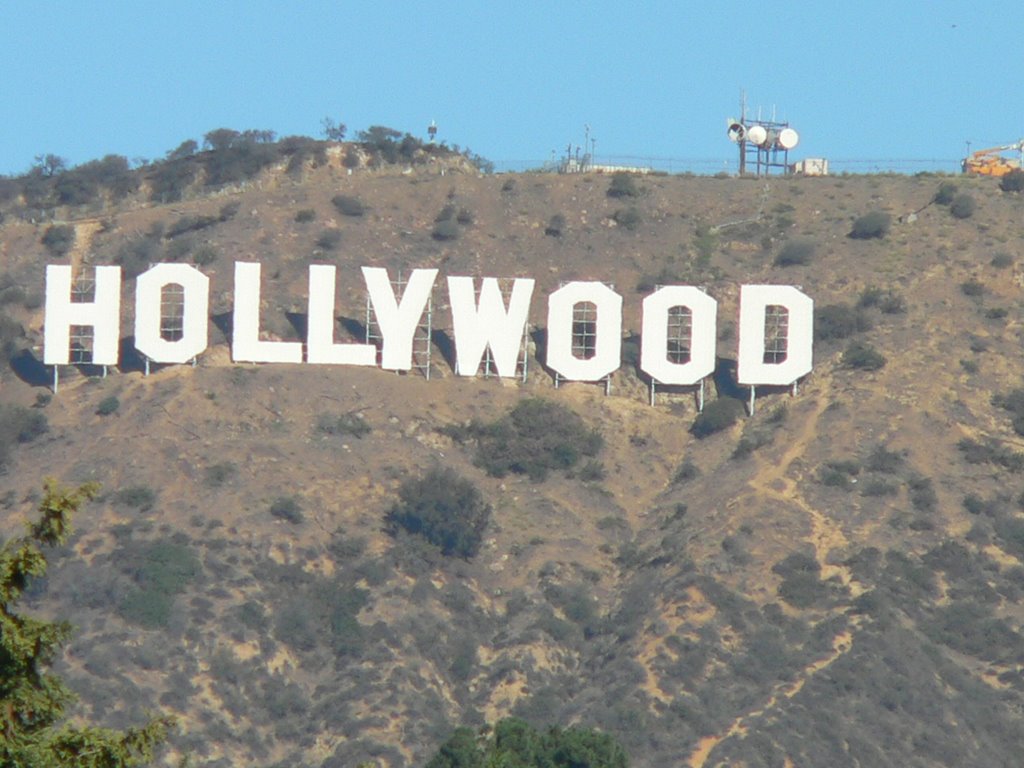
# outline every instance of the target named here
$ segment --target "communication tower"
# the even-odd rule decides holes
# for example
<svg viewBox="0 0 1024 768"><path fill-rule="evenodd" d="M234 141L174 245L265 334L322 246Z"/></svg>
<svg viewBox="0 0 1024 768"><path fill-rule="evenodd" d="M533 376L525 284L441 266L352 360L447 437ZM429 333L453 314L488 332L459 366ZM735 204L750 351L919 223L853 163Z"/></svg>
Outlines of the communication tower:
<svg viewBox="0 0 1024 768"><path fill-rule="evenodd" d="M775 120L774 112L771 120L761 120L759 111L757 119L747 117L745 94L741 98L741 111L739 119L732 117L727 119L727 137L739 147L739 172L741 176L746 174L748 164L752 161L757 177L770 175L773 169L781 169L782 173L790 173L788 152L799 144L799 134L787 122Z"/></svg>

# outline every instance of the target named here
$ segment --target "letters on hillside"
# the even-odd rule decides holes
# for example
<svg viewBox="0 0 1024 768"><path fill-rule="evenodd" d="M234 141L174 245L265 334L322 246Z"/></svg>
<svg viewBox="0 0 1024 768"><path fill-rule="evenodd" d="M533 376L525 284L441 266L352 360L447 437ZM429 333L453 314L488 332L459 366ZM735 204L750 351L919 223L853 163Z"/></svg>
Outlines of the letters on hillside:
<svg viewBox="0 0 1024 768"><path fill-rule="evenodd" d="M231 350L235 362L376 366L392 371L412 368L414 337L437 280L437 269L414 269L398 296L385 268L364 267L361 271L382 344L340 343L335 339L336 266L310 265L306 342L260 339L261 264L237 261L234 266L234 299ZM737 378L740 385L790 385L811 371L812 363L813 301L795 286L745 285L740 288ZM602 282L576 281L565 284L547 297L546 367L566 381L600 381L621 366L623 297ZM531 278L516 278L504 294L497 278L447 277L457 376L475 376L488 349L492 368L502 377L515 377L536 283ZM667 385L694 385L715 371L717 301L695 286L662 286L643 299L639 367L657 383ZM134 343L140 353L154 363L184 363L201 354L208 346L209 278L192 265L165 263L154 266L136 278ZM99 365L117 365L120 333L121 271L117 266L96 266L94 299L88 303L71 300L72 267L50 264L46 271L44 364L69 365L72 328L84 326L92 330L92 363ZM181 326L173 335L162 332L162 295L167 286L175 286L181 297ZM576 307L590 304L585 355L574 342L580 329Z"/></svg>

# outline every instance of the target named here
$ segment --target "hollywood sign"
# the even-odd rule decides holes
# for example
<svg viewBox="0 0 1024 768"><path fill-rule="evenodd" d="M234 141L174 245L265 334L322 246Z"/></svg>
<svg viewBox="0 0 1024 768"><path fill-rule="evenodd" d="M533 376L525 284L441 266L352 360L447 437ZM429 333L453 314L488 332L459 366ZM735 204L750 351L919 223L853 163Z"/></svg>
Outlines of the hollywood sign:
<svg viewBox="0 0 1024 768"><path fill-rule="evenodd" d="M234 362L367 366L399 371L413 368L413 339L437 280L438 269L414 269L399 297L385 268L361 267L362 275L380 334L381 347L367 343L339 343L335 337L336 267L329 265L310 265L306 342L260 339L261 264L237 261L234 265L234 298L231 352ZM737 381L743 385L791 385L812 368L813 300L793 285L744 285L740 288L737 366ZM591 382L603 380L621 366L623 297L602 282L574 281L548 295L546 366L564 380ZM715 372L717 301L696 286L672 285L659 288L643 299L639 367L660 385L693 385ZM498 376L515 377L536 282L529 278L513 279L507 301L497 278L485 277L479 285L473 277L447 276L457 375L476 376L488 348ZM186 363L208 348L209 277L191 265L162 263L137 276L135 291L134 343L138 351L154 363ZM120 266L96 266L93 301L72 301L72 267L50 264L46 270L44 338L44 364L69 365L72 327L86 327L92 330L92 363L99 365L118 365L122 282ZM689 355L683 363L669 353L669 314L679 307L691 313ZM593 304L592 348L582 357L573 348L575 308L582 303ZM162 333L162 295L169 285L181 292L181 332ZM781 309L787 318L784 349L766 356L766 315Z"/></svg>

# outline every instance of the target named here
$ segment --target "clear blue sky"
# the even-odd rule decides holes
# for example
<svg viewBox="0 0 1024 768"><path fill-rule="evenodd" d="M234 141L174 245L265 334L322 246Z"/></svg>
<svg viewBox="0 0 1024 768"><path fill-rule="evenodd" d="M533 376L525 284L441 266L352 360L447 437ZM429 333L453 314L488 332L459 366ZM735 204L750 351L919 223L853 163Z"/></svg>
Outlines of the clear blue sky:
<svg viewBox="0 0 1024 768"><path fill-rule="evenodd" d="M736 152L725 136L725 118L737 114L741 88L752 111L790 121L802 137L791 158L822 156L838 160L934 159L952 171L971 140L974 149L1015 141L1024 135L1023 51L1020 2L861 0L857 2L541 2L232 2L80 0L62 2L7 1L0 8L0 174L23 173L40 153L55 153L76 164L111 153L156 160L183 141L219 127L319 136L323 116L348 124L350 134L377 123L425 137L426 125L436 119L441 139L470 148L506 169L537 166L570 143L582 144L588 123L599 155L675 158L694 161L706 173L736 165Z"/></svg>

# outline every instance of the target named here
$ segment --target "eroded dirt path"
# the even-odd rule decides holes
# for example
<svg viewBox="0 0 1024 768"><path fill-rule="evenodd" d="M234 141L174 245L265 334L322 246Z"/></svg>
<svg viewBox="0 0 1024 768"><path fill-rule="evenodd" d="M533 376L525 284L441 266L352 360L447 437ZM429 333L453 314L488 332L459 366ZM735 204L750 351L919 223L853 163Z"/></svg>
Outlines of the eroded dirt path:
<svg viewBox="0 0 1024 768"><path fill-rule="evenodd" d="M824 579L836 578L855 595L862 591L847 567L826 562L829 551L847 546L848 540L838 523L817 509L804 498L800 486L804 479L794 464L803 458L809 446L818 434L820 418L830 404L826 395L831 385L831 375L825 374L818 378L813 392L804 395L815 397L813 409L803 414L803 420L783 454L774 462L760 461L756 472L749 482L751 492L757 496L776 500L796 507L807 515L811 528L808 538L813 547ZM852 648L855 635L860 626L860 617L854 617L849 628L833 638L831 654L806 666L791 682L778 684L764 703L757 708L741 714L723 731L703 738L685 763L690 768L704 768L713 750L725 740L746 733L750 722L768 712L779 703L796 695L813 676L828 667Z"/></svg>
<svg viewBox="0 0 1024 768"><path fill-rule="evenodd" d="M805 684L815 675L828 667L852 648L854 635L860 623L855 620L853 627L835 636L832 642L832 651L829 655L810 664L802 670L795 680L777 686L767 701L759 708L739 715L724 732L703 737L684 765L690 768L704 768L711 753L720 743L735 736L747 734L749 721L765 714L784 700L790 699L802 690Z"/></svg>
<svg viewBox="0 0 1024 768"><path fill-rule="evenodd" d="M796 506L808 516L811 526L809 540L813 547L824 579L837 578L855 594L859 593L847 567L826 562L828 553L834 549L848 546L848 540L840 525L805 500L800 487L805 478L793 471L793 464L803 458L809 446L819 433L819 421L830 402L826 395L831 386L831 374L825 373L818 377L815 383L815 408L806 415L798 431L791 439L784 453L775 463L761 461L755 474L749 481L750 488L757 495L770 498Z"/></svg>

